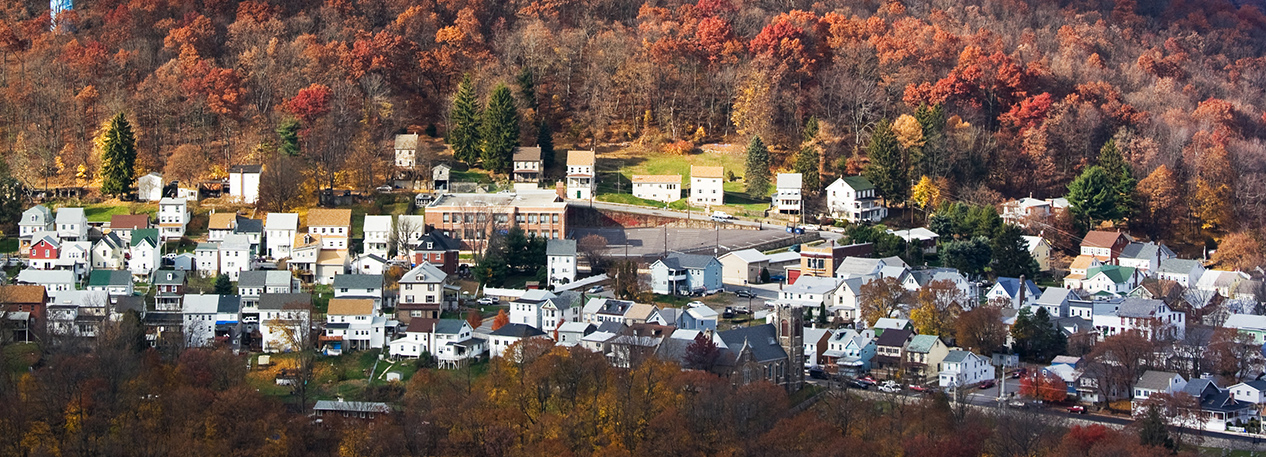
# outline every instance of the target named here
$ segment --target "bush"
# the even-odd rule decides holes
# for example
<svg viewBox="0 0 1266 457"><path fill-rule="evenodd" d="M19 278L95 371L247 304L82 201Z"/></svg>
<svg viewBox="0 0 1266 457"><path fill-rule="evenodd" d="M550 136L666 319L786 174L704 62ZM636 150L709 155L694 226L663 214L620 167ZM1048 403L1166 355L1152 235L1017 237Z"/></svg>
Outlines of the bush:
<svg viewBox="0 0 1266 457"><path fill-rule="evenodd" d="M683 140L680 140L663 145L663 152L674 155L687 155L693 153L696 149L695 145L689 141Z"/></svg>

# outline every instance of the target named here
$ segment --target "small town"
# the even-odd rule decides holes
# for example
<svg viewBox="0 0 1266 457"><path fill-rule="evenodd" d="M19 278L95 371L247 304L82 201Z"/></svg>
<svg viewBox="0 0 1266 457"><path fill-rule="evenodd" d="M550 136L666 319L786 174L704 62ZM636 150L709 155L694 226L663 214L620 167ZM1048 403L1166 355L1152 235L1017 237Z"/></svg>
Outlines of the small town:
<svg viewBox="0 0 1266 457"><path fill-rule="evenodd" d="M801 456L1266 456L1266 53L1266 4L1255 1L823 0L325 0L22 0L0 5L0 456Z"/></svg>

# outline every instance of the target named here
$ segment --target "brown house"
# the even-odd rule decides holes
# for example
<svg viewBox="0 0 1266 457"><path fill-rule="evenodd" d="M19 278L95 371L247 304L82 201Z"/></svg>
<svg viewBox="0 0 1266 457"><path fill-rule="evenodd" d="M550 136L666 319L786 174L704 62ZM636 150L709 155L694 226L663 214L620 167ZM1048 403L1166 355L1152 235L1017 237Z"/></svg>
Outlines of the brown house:
<svg viewBox="0 0 1266 457"><path fill-rule="evenodd" d="M413 252L413 264L418 265L424 262L428 262L450 275L456 274L457 270L460 247L460 242L434 230L419 239L416 247Z"/></svg>
<svg viewBox="0 0 1266 457"><path fill-rule="evenodd" d="M1106 263L1115 264L1123 249L1130 244L1131 240L1126 234L1118 231L1090 231L1084 236L1079 254L1109 259Z"/></svg>
<svg viewBox="0 0 1266 457"><path fill-rule="evenodd" d="M13 313L20 312L28 312L38 322L43 322L45 307L48 299L45 287L40 285L9 285L0 287L0 304L4 311Z"/></svg>
<svg viewBox="0 0 1266 457"><path fill-rule="evenodd" d="M874 251L873 243L866 243L847 245L840 245L831 239L819 244L810 246L802 246L800 253L801 260L799 276L834 277L835 271L845 257L870 257Z"/></svg>

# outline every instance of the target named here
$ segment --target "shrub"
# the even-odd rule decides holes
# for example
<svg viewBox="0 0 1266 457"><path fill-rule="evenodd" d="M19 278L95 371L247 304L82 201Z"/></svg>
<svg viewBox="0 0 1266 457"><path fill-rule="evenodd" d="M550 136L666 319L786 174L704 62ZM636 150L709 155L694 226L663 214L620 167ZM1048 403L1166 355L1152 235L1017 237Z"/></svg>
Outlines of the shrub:
<svg viewBox="0 0 1266 457"><path fill-rule="evenodd" d="M665 153L676 155L687 155L693 153L695 150L695 146L692 142L684 140L678 140L664 145L663 149Z"/></svg>

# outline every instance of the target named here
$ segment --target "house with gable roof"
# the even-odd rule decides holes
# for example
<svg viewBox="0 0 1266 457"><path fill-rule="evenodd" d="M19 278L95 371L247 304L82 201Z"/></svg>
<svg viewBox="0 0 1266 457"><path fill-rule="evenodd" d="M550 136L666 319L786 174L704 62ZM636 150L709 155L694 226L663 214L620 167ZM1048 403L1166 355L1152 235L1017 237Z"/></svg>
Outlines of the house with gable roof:
<svg viewBox="0 0 1266 457"><path fill-rule="evenodd" d="M58 209L56 213L56 234L57 238L63 241L77 241L86 239L88 230L88 222L83 208L73 207L64 207Z"/></svg>
<svg viewBox="0 0 1266 457"><path fill-rule="evenodd" d="M37 232L56 232L56 224L51 210L42 204L38 204L27 209L23 212L19 224L20 253L27 256L33 241L32 238Z"/></svg>
<svg viewBox="0 0 1266 457"><path fill-rule="evenodd" d="M362 251L364 255L377 255L384 258L389 256L393 223L391 215L367 215L364 216Z"/></svg>
<svg viewBox="0 0 1266 457"><path fill-rule="evenodd" d="M1039 298L1042 292L1031 279L1026 279L1024 285L1024 290L1022 291L1019 279L1015 278L999 277L994 285L985 294L985 300L990 301L997 299L1006 299L1011 303L1011 307L1015 309L1031 305Z"/></svg>
<svg viewBox="0 0 1266 457"><path fill-rule="evenodd" d="M218 256L220 260L219 269L219 274L227 275L231 281L238 281L241 272L252 270L251 244L248 235L228 234L223 242L219 243Z"/></svg>
<svg viewBox="0 0 1266 457"><path fill-rule="evenodd" d="M1241 333L1251 338L1251 344L1256 345L1261 345L1266 344L1266 316L1236 313L1229 316L1223 324L1224 327L1238 330Z"/></svg>
<svg viewBox="0 0 1266 457"><path fill-rule="evenodd" d="M324 334L319 338L326 355L340 355L344 350L355 351L381 348L385 342L387 318L374 309L373 299L346 299L334 298L329 301Z"/></svg>
<svg viewBox="0 0 1266 457"><path fill-rule="evenodd" d="M297 213L269 213L265 219L266 244L265 253L271 259L281 259L289 257L295 236L298 231L299 218Z"/></svg>
<svg viewBox="0 0 1266 457"><path fill-rule="evenodd" d="M205 243L199 243L194 252L194 256L196 264L195 269L201 277L205 277L218 275L220 266L219 247L219 243L203 242Z"/></svg>
<svg viewBox="0 0 1266 457"><path fill-rule="evenodd" d="M392 357L401 358L418 358L423 353L429 353L437 359L439 368L457 368L469 360L479 357L486 349L486 340L474 336L474 329L463 319L416 319L410 323L403 336L389 343L389 352Z"/></svg>
<svg viewBox="0 0 1266 457"><path fill-rule="evenodd" d="M504 352L513 344L527 339L536 338L542 338L549 339L549 336L544 332L534 327L527 325L515 323L511 323L503 326L489 334L488 343L488 349L491 357L502 357L508 355Z"/></svg>
<svg viewBox="0 0 1266 457"><path fill-rule="evenodd" d="M348 274L344 275L335 275L333 283L334 298L350 298L369 299L373 300L377 311L381 311L384 305L385 280L382 274Z"/></svg>
<svg viewBox="0 0 1266 457"><path fill-rule="evenodd" d="M769 268L769 256L754 249L743 249L745 250L732 251L719 257L718 261L722 264L722 281L726 284L738 285L755 284L760 283L760 272Z"/></svg>
<svg viewBox="0 0 1266 457"><path fill-rule="evenodd" d="M1052 245L1045 238L1038 236L1026 236L1021 236L1025 241L1030 254L1037 263L1041 272L1048 272L1052 270L1050 260L1053 249Z"/></svg>
<svg viewBox="0 0 1266 457"><path fill-rule="evenodd" d="M816 367L821 366L824 362L823 355L829 347L829 341L833 333L832 329L811 327L803 327L804 363L804 367Z"/></svg>
<svg viewBox="0 0 1266 457"><path fill-rule="evenodd" d="M1103 294L1116 296L1126 294L1138 286L1144 278L1142 274L1135 268L1115 265L1105 265L1098 267L1092 268L1087 271L1086 279L1077 284L1078 288L1084 290L1090 294ZM1065 287L1072 285L1066 281Z"/></svg>
<svg viewBox="0 0 1266 457"><path fill-rule="evenodd" d="M1070 317L1070 300L1074 298L1080 298L1070 289L1059 287L1049 287L1044 290L1039 298L1035 300L1032 306L1045 308L1052 319Z"/></svg>
<svg viewBox="0 0 1266 457"><path fill-rule="evenodd" d="M549 239L546 248L548 279L550 285L562 285L576 281L578 264L577 247L575 240L559 239Z"/></svg>
<svg viewBox="0 0 1266 457"><path fill-rule="evenodd" d="M181 304L187 283L185 271L171 270L158 270L155 275L153 281L154 286L157 288L155 298L155 310L160 311L173 311L177 312L181 310Z"/></svg>
<svg viewBox="0 0 1266 457"><path fill-rule="evenodd" d="M263 293L258 297L257 306L260 318L260 329L263 352L287 352L301 349L301 342L299 338L309 331L311 324L312 296L307 293Z"/></svg>
<svg viewBox="0 0 1266 457"><path fill-rule="evenodd" d="M161 264L161 248L162 244L158 229L138 229L133 231L133 241L131 245L128 265L133 275L144 277L156 271Z"/></svg>
<svg viewBox="0 0 1266 457"><path fill-rule="evenodd" d="M208 216L208 231L207 240L210 242L222 242L228 235L233 234L237 221L237 215L234 213L213 213Z"/></svg>
<svg viewBox="0 0 1266 457"><path fill-rule="evenodd" d="M460 242L443 234L437 230L433 230L421 237L413 251L413 261L415 265L425 262L432 264L447 274L456 275L460 248Z"/></svg>
<svg viewBox="0 0 1266 457"><path fill-rule="evenodd" d="M1096 303L1091 323L1099 333L1100 339L1126 332L1137 332L1143 337L1150 340L1180 340L1185 337L1186 327L1185 314L1172 309L1161 300L1132 297L1127 297L1114 304L1110 302Z"/></svg>
<svg viewBox="0 0 1266 457"><path fill-rule="evenodd" d="M103 235L102 238L95 243L92 250L92 260L91 264L93 269L103 269L112 270L125 268L127 260L125 254L128 254L128 247L126 242L118 236L115 232L112 231Z"/></svg>
<svg viewBox="0 0 1266 457"><path fill-rule="evenodd" d="M783 214L799 214L803 208L802 199L803 178L801 173L778 173L776 179L776 189L772 196L771 208L777 212Z"/></svg>
<svg viewBox="0 0 1266 457"><path fill-rule="evenodd" d="M184 237L189 222L192 216L188 209L187 199L183 198L164 198L159 201L158 223L159 222L160 235L163 240L178 239Z"/></svg>
<svg viewBox="0 0 1266 457"><path fill-rule="evenodd" d="M832 217L855 223L867 222L876 223L888 216L887 208L877 203L878 197L875 186L864 176L846 176L838 179L826 187L827 207Z"/></svg>
<svg viewBox="0 0 1266 457"><path fill-rule="evenodd" d="M33 236L33 242L29 254L29 268L36 270L52 270L54 269L61 254L62 247L62 243L53 232L40 232Z"/></svg>
<svg viewBox="0 0 1266 457"><path fill-rule="evenodd" d="M668 295L687 295L699 293L710 294L722 290L722 265L715 257L703 255L687 254L673 252L658 260L650 266L653 293Z"/></svg>
<svg viewBox="0 0 1266 457"><path fill-rule="evenodd" d="M1141 412L1141 408L1151 396L1159 393L1172 394L1184 391L1187 381L1180 375L1176 373L1153 370L1146 370L1134 384L1132 399L1133 408L1135 413Z"/></svg>
<svg viewBox="0 0 1266 457"><path fill-rule="evenodd" d="M424 262L404 274L399 281L399 301L396 308L397 312L396 318L402 323L408 324L413 318L438 319L442 310L449 309L455 306L455 299L457 291L449 286L449 275L430 263Z"/></svg>
<svg viewBox="0 0 1266 457"><path fill-rule="evenodd" d="M783 287L779 294L779 302L790 304L793 306L803 308L807 307L816 309L823 305L831 306L835 304L833 295L839 287L840 279L827 277L817 277L807 276L799 278L794 284Z"/></svg>
<svg viewBox="0 0 1266 457"><path fill-rule="evenodd" d="M540 147L516 147L514 151L512 159L513 163L513 176L514 182L527 182L534 183L539 182L543 171L542 151Z"/></svg>
<svg viewBox="0 0 1266 457"><path fill-rule="evenodd" d="M690 165L690 180L691 186L688 199L689 203L693 205L707 206L724 204L724 191L723 186L724 168L720 166L702 166Z"/></svg>
<svg viewBox="0 0 1266 457"><path fill-rule="evenodd" d="M581 317L580 293L572 291L561 292L557 294L549 291L539 289L527 290L521 297L509 303L510 313L510 322L533 326L544 331L551 332L566 322L579 322Z"/></svg>
<svg viewBox="0 0 1266 457"><path fill-rule="evenodd" d="M913 380L922 380L922 382L929 382L936 379L943 368L943 362L950 352L948 348L937 335L914 335L906 347L904 369L908 377Z"/></svg>
<svg viewBox="0 0 1266 457"><path fill-rule="evenodd" d="M995 369L990 360L984 357L968 351L958 350L952 350L947 353L941 363L942 369L938 374L939 386L944 388L976 385L982 381L994 378Z"/></svg>
<svg viewBox="0 0 1266 457"><path fill-rule="evenodd" d="M856 376L869 371L877 351L877 345L873 330L838 329L828 340L827 348L822 354L823 363L828 371L848 376Z"/></svg>
<svg viewBox="0 0 1266 457"><path fill-rule="evenodd" d="M1133 241L1124 233L1117 231L1108 231L1092 230L1084 236L1080 248L1080 255L1086 255L1093 256L1099 259L1105 263L1115 263L1123 250Z"/></svg>
<svg viewBox="0 0 1266 457"><path fill-rule="evenodd" d="M150 224L148 215L142 214L136 215L113 215L109 223L109 233L115 234L127 244L133 243L132 232L138 229L146 229L150 228Z"/></svg>
<svg viewBox="0 0 1266 457"><path fill-rule="evenodd" d="M1162 243L1150 242L1131 242L1123 248L1118 259L1118 265L1135 268L1145 276L1153 276L1163 260L1176 258L1176 254Z"/></svg>
<svg viewBox="0 0 1266 457"><path fill-rule="evenodd" d="M583 200L592 198L596 190L596 159L594 151L571 150L567 154L566 197L570 199Z"/></svg>
<svg viewBox="0 0 1266 457"><path fill-rule="evenodd" d="M673 202L681 199L682 189L682 175L632 175L630 180L632 184L632 196L639 198L663 202Z"/></svg>
<svg viewBox="0 0 1266 457"><path fill-rule="evenodd" d="M1190 287L1198 283L1206 270L1203 264L1198 260L1171 258L1160 261L1156 274L1157 279L1173 281L1185 288Z"/></svg>

